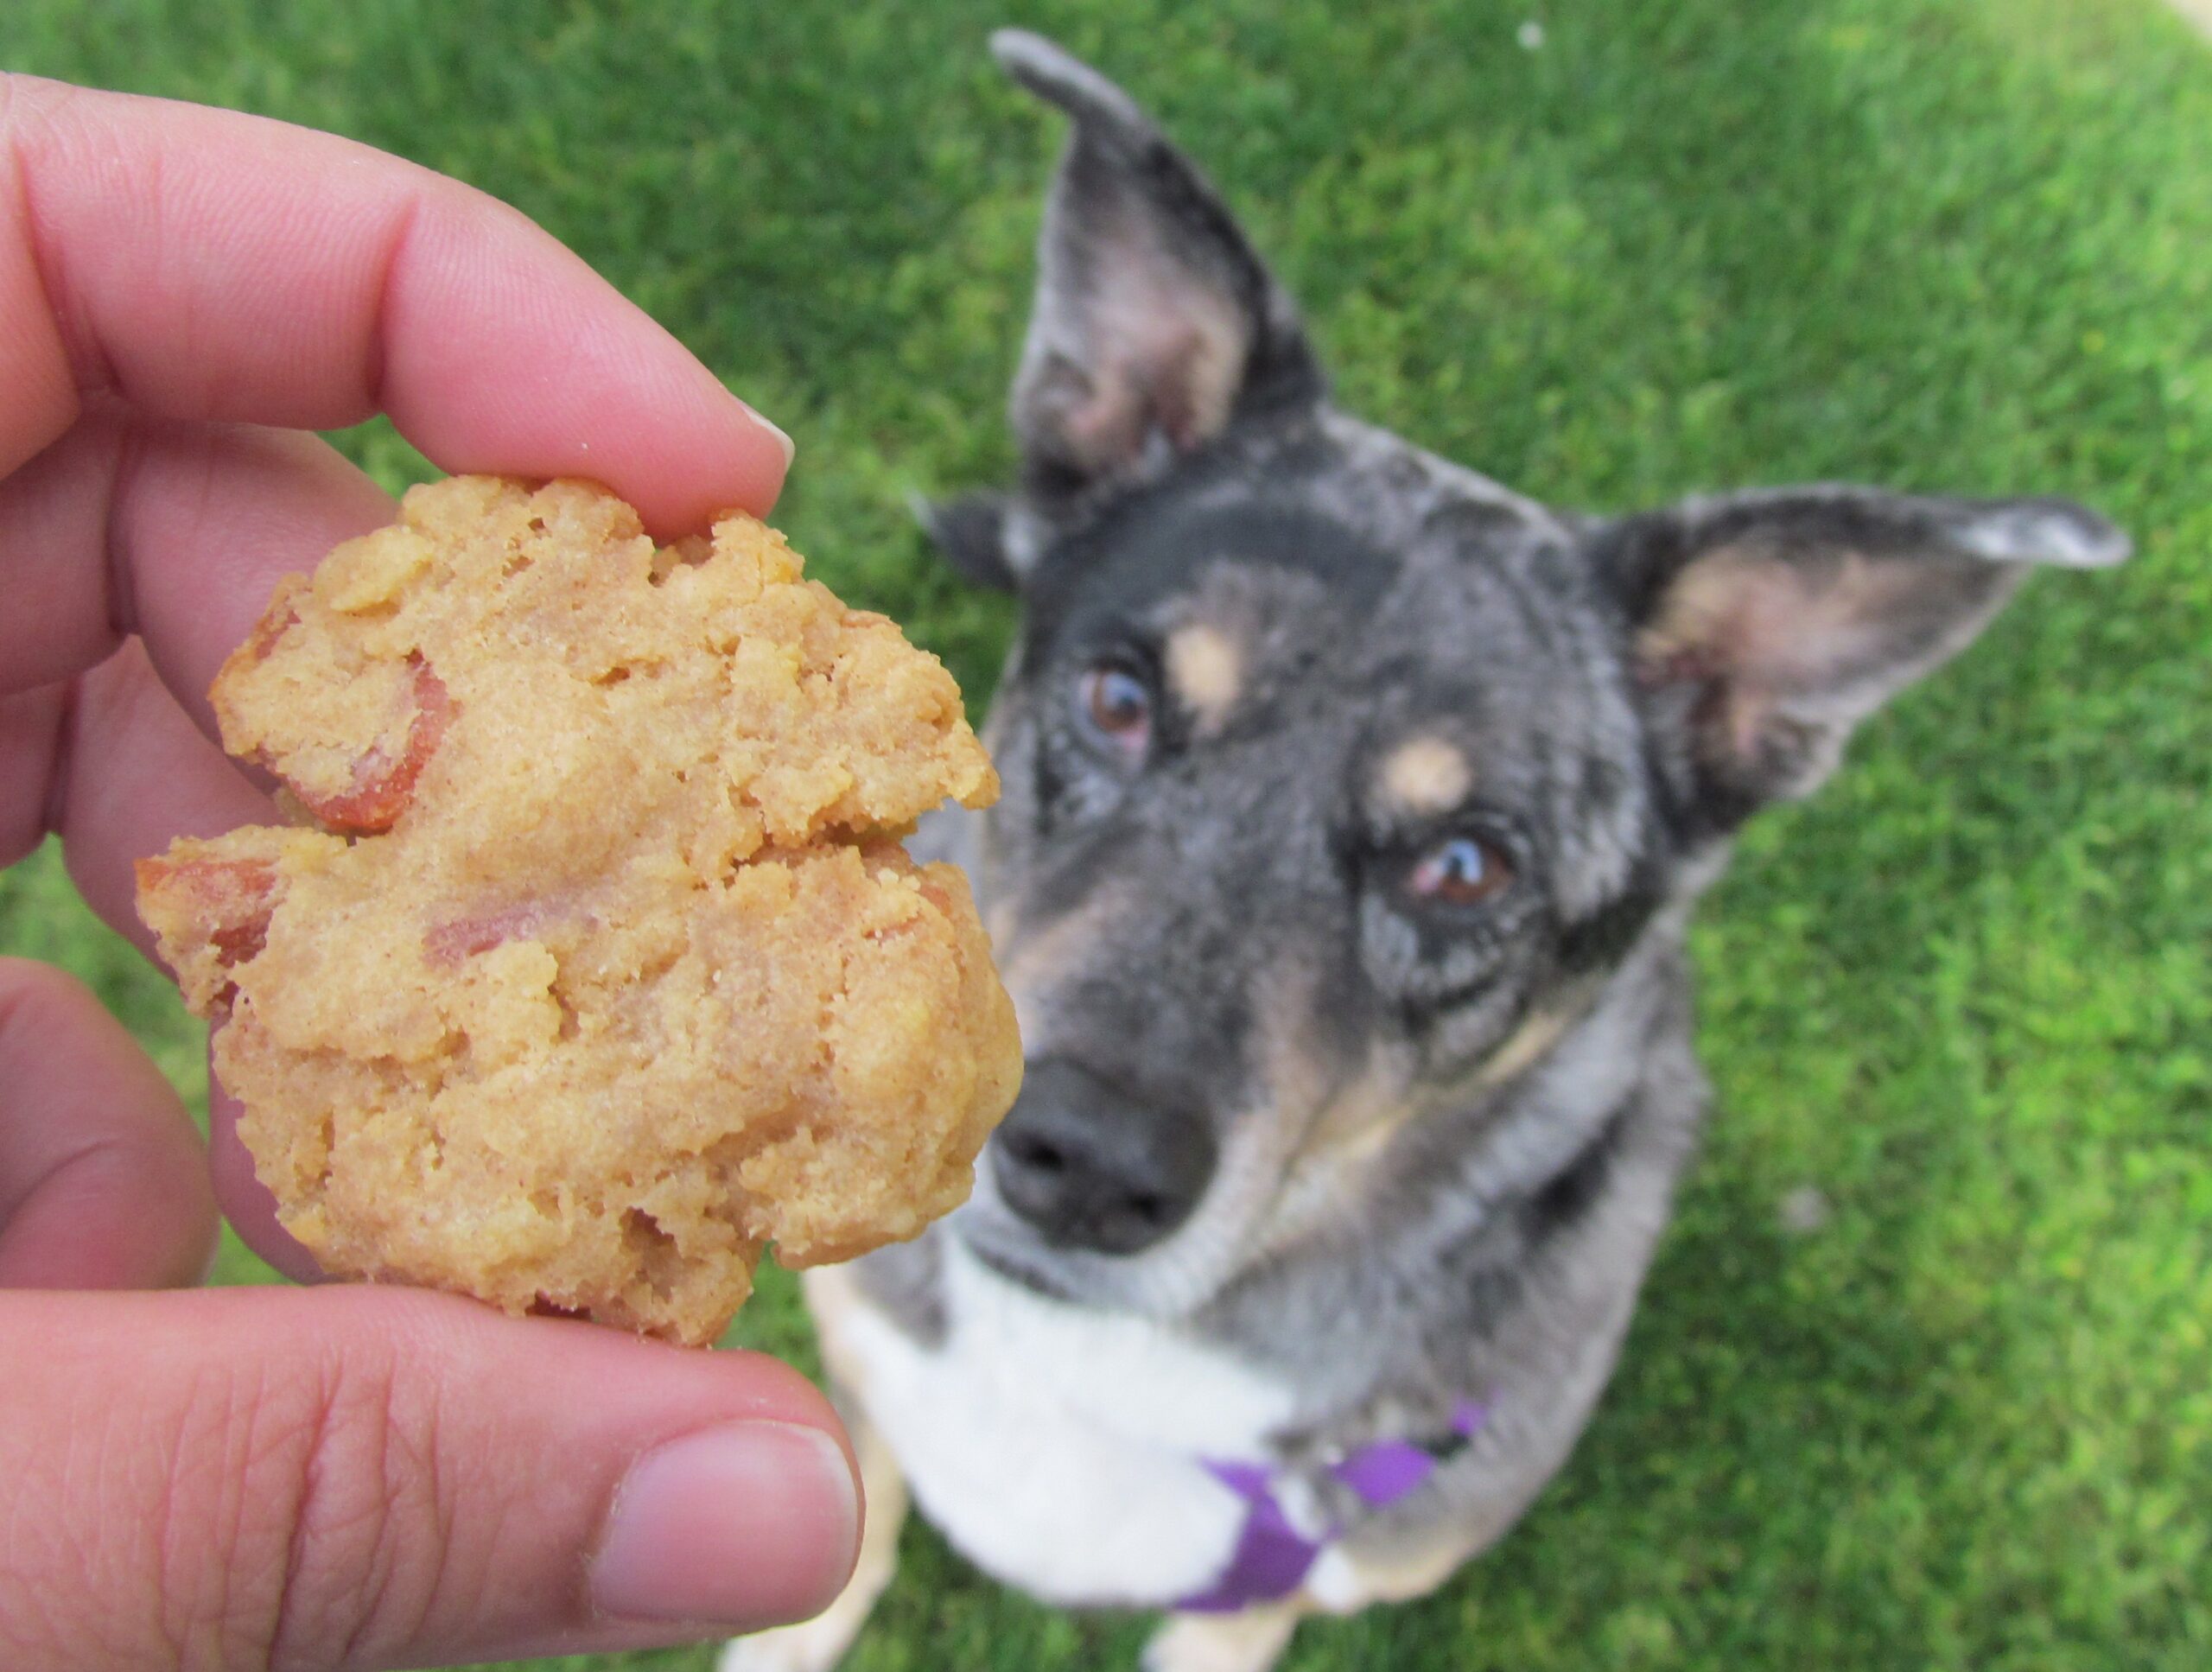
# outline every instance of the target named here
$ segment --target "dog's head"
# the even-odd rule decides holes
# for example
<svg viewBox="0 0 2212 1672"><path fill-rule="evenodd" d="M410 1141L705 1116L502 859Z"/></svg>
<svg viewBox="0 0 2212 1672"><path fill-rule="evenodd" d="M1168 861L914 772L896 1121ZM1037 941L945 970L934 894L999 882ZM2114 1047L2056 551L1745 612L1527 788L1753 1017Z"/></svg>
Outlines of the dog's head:
<svg viewBox="0 0 2212 1672"><path fill-rule="evenodd" d="M961 1230L984 1257L1053 1294L1166 1315L1190 1310L1313 1217L1301 1205L1360 1188L1409 1128L1504 1094L1566 1037L1664 913L1711 878L1736 827L1766 801L1806 793L1831 770L1853 724L1961 647L1991 619L2031 563L2101 565L2125 554L2120 533L2095 515L2055 499L1963 501L1830 486L1734 494L1613 519L1555 512L1337 412L1295 309L1206 181L1118 89L1043 41L1010 33L994 43L1008 70L1074 120L1045 215L1038 293L1011 404L1025 465L1020 489L931 512L937 538L964 575L1019 594L1025 613L988 729L1007 792L984 829L980 880L999 957L1022 1016L1028 1075Z"/></svg>

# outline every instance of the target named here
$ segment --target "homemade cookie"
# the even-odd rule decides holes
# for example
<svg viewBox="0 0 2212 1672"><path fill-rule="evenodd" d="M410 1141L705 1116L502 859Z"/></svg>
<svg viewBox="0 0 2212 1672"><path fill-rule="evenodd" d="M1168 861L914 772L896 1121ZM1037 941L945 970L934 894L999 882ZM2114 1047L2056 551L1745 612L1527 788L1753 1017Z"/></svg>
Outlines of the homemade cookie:
<svg viewBox="0 0 2212 1672"><path fill-rule="evenodd" d="M333 1272L451 1287L515 1311L553 1306L696 1345L715 1338L745 1298L764 1243L791 1266L839 1261L918 1231L967 1196L976 1153L1017 1090L1020 1047L963 876L949 865L914 866L895 837L945 798L986 805L998 785L948 672L880 615L844 608L770 528L733 514L702 537L656 550L629 506L591 485L459 478L410 493L400 524L339 546L313 575L288 580L211 691L227 748L271 770L316 828L248 828L140 862L139 906L195 1010L215 1020L215 1071L245 1107L238 1128L289 1230Z"/></svg>

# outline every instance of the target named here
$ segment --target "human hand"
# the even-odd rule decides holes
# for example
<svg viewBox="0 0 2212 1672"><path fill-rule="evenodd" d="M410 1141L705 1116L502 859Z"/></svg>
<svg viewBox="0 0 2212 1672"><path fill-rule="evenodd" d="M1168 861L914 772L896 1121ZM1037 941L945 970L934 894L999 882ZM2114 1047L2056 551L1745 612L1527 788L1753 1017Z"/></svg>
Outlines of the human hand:
<svg viewBox="0 0 2212 1672"><path fill-rule="evenodd" d="M400 1666L639 1646L804 1618L834 1597L852 1562L860 1513L849 1449L823 1398L788 1368L754 1355L690 1353L561 1319L510 1319L458 1298L390 1287L131 1293L194 1284L211 1257L218 1205L257 1252L302 1279L313 1263L278 1228L218 1096L209 1154L162 1078L85 990L44 965L0 959L0 1665L78 1669ZM312 433L383 412L444 469L594 477L631 501L664 537L730 505L765 512L779 488L790 446L651 321L522 216L454 182L348 142L247 117L0 75L0 866L59 831L72 874L95 911L141 945L130 867L171 839L272 818L267 800L219 752L203 691L283 575L392 516L386 497Z"/></svg>

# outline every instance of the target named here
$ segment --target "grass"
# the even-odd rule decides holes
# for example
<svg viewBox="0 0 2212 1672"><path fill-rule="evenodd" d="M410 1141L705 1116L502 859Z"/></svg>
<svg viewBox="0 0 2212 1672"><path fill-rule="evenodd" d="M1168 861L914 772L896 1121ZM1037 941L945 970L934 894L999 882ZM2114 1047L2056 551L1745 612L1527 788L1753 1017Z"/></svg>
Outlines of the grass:
<svg viewBox="0 0 2212 1672"><path fill-rule="evenodd" d="M1350 406L1550 500L1610 506L1735 484L1844 476L1927 488L2074 493L2129 525L2142 552L2119 575L2044 577L1967 658L1872 725L1823 798L1759 824L1700 931L1704 1045L1723 1105L1611 1392L1564 1476L1499 1550L1423 1603L1301 1631L1293 1669L2193 1669L2212 1662L2212 52L2150 0L1410 0L1067 3L1012 7L1124 79L1210 167L1302 297ZM341 130L454 173L517 203L575 246L798 436L800 463L780 518L841 591L899 616L982 697L1009 618L930 565L900 495L1001 478L1011 463L1000 416L1055 127L994 77L982 38L1009 10L966 0L880 0L866 6L257 4L243 0L16 0L0 16L0 66L238 105ZM1129 1664L1144 1622L1053 1615L1000 1592L916 1529L899 1580L851 1662L862 1671ZM85 973L191 1093L203 1090L196 1034L159 981L82 913L49 852L0 881L0 943ZM748 1312L748 1338L806 1357L788 1285ZM372 428L346 443L391 481L416 467L395 437ZM1827 1211L1817 1230L1789 1230L1778 1205L1809 1186ZM704 1669L704 1650L588 1663Z"/></svg>

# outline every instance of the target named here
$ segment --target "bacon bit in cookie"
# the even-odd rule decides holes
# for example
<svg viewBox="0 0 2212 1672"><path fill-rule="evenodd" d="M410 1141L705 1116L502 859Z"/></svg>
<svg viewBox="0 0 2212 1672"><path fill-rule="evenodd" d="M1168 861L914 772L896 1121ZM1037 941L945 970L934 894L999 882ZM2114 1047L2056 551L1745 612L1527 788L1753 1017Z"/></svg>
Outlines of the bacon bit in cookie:
<svg viewBox="0 0 2212 1672"><path fill-rule="evenodd" d="M229 970L257 957L264 948L270 919L278 901L279 886L275 866L262 861L151 857L136 862L137 886L142 898L168 896L202 925L219 967ZM214 995L214 1003L226 1008L235 996L235 984L226 982Z"/></svg>
<svg viewBox="0 0 2212 1672"><path fill-rule="evenodd" d="M534 900L480 916L459 919L433 926L423 937L424 955L434 966L451 968L467 958L488 951L509 940L532 938L542 929L568 914L556 905Z"/></svg>
<svg viewBox="0 0 2212 1672"><path fill-rule="evenodd" d="M270 909L264 909L253 919L219 930L211 937L219 963L223 968L233 968L258 956L265 945Z"/></svg>
<svg viewBox="0 0 2212 1672"><path fill-rule="evenodd" d="M957 909L950 892L939 877L925 869L917 874L916 880L918 891L925 900L940 913L950 917Z"/></svg>
<svg viewBox="0 0 2212 1672"><path fill-rule="evenodd" d="M198 918L213 925L207 936L223 968L232 968L258 955L264 944L269 919L276 902L277 881L274 865L260 861L192 859L175 861L156 857L140 861L136 868L139 888L146 892L181 895Z"/></svg>
<svg viewBox="0 0 2212 1672"><path fill-rule="evenodd" d="M297 624L300 619L296 608L288 607L280 611L273 608L264 614L257 622L248 638L231 659L241 666L252 666L266 660L286 632Z"/></svg>
<svg viewBox="0 0 2212 1672"><path fill-rule="evenodd" d="M316 818L332 830L364 834L386 831L411 802L416 780L442 741L453 708L445 684L419 656L412 658L414 712L404 749L397 759L379 743L354 764L352 789L338 795L316 797L288 778L287 785Z"/></svg>

